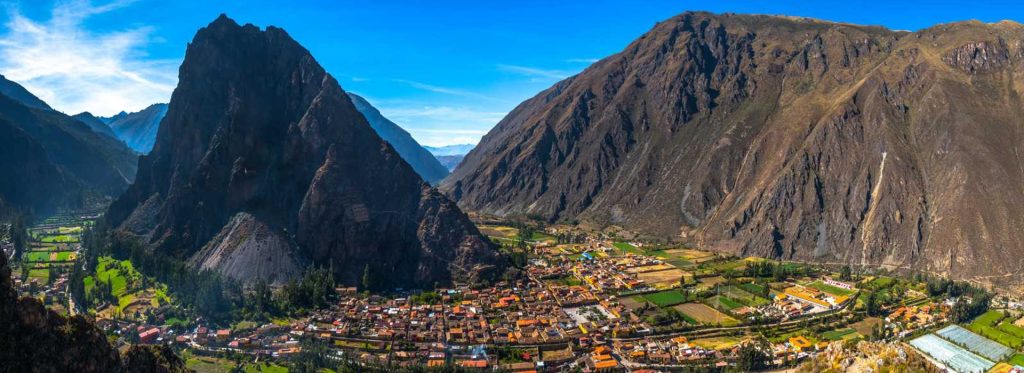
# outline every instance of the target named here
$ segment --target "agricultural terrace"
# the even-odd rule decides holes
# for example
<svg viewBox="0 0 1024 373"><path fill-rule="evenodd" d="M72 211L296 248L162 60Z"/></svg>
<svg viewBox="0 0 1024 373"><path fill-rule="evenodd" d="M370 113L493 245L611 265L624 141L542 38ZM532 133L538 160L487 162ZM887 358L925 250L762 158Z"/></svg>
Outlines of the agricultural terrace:
<svg viewBox="0 0 1024 373"><path fill-rule="evenodd" d="M99 257L95 270L95 276L88 276L83 279L86 298L89 303L100 305L98 315L111 318L123 317L136 318L144 314L147 310L170 302L165 287L147 279L135 269L131 262L127 260L118 261L110 257Z"/></svg>

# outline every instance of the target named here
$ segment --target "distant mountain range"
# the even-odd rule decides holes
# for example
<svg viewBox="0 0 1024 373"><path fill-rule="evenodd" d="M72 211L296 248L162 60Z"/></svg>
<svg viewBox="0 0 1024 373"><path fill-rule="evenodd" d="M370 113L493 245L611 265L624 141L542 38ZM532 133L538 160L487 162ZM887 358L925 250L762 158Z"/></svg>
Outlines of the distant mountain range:
<svg viewBox="0 0 1024 373"><path fill-rule="evenodd" d="M394 147L401 157L425 180L432 184L436 184L448 175L448 170L426 149L414 140L411 135L399 126L385 117L365 99L353 93L349 92L348 94L356 108L365 118L378 135Z"/></svg>
<svg viewBox="0 0 1024 373"><path fill-rule="evenodd" d="M99 119L108 125L117 138L121 139L131 148L140 153L145 154L150 152L155 142L160 123L166 114L168 108L167 104L158 103L150 106L138 112L128 113L123 111L114 116Z"/></svg>
<svg viewBox="0 0 1024 373"><path fill-rule="evenodd" d="M224 16L198 31L187 49L178 81L151 153L141 158L137 180L110 208L106 217L120 237L133 237L155 252L187 261L192 268L213 270L244 283L260 279L277 284L297 277L310 264L331 268L340 284L358 285L367 272L374 278L374 288L428 288L457 280L470 283L493 280L501 274L508 260L498 255L494 246L451 201L427 184L405 160L376 133L333 77L327 74L306 49L294 41L284 30L271 26L264 30L252 25L241 26Z"/></svg>
<svg viewBox="0 0 1024 373"><path fill-rule="evenodd" d="M437 147L425 146L426 149L435 156L439 162L447 168L449 172L453 171L461 162L465 156L467 154L476 146L472 144L459 144Z"/></svg>
<svg viewBox="0 0 1024 373"><path fill-rule="evenodd" d="M16 83L0 77L0 169L4 170L4 177L0 178L0 215L12 212L31 212L39 216L62 209L89 206L120 194L134 178L137 165L137 155L118 140L103 133L102 127L93 128L88 118L73 118L56 111Z"/></svg>
<svg viewBox="0 0 1024 373"><path fill-rule="evenodd" d="M440 187L466 210L506 216L540 216L552 222L581 220L598 226L616 226L649 237L689 242L700 247L744 255L931 272L998 285L1024 285L1024 158L1019 150L1024 142L1021 88L1024 82L1024 26L1013 22L986 24L975 21L944 24L912 32L799 18L689 12L662 22L619 52L525 101L493 128Z"/></svg>

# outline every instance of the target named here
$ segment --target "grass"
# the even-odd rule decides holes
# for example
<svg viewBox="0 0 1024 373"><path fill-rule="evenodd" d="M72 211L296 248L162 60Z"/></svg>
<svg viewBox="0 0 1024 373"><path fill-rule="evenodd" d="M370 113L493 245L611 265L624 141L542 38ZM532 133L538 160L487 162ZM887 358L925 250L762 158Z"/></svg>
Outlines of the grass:
<svg viewBox="0 0 1024 373"><path fill-rule="evenodd" d="M1012 365L1024 366L1024 354L1016 353L1018 354L1015 354L1010 358L1008 362Z"/></svg>
<svg viewBox="0 0 1024 373"><path fill-rule="evenodd" d="M57 235L49 235L40 237L40 242L47 243L74 243L78 242L78 238L75 236L63 234Z"/></svg>
<svg viewBox="0 0 1024 373"><path fill-rule="evenodd" d="M822 334L822 338L827 340L834 341L841 340L858 332L851 328L831 330Z"/></svg>
<svg viewBox="0 0 1024 373"><path fill-rule="evenodd" d="M820 281L816 281L808 285L808 286L830 294L842 296L849 296L856 292L854 290L849 290L826 284Z"/></svg>
<svg viewBox="0 0 1024 373"><path fill-rule="evenodd" d="M48 284L49 280L49 269L30 269L29 272L28 277L38 279L39 284Z"/></svg>
<svg viewBox="0 0 1024 373"><path fill-rule="evenodd" d="M676 305L686 301L686 297L678 291L674 290L668 290L664 291L642 295L646 300L660 307L666 307Z"/></svg>
<svg viewBox="0 0 1024 373"><path fill-rule="evenodd" d="M186 367L198 373L224 373L231 372L236 365L228 360L209 357L195 357L186 360Z"/></svg>
<svg viewBox="0 0 1024 373"><path fill-rule="evenodd" d="M1002 313L992 310L990 310L985 313L975 318L972 322L972 324L981 325L992 327L996 325L999 321L1003 319Z"/></svg>
<svg viewBox="0 0 1024 373"><path fill-rule="evenodd" d="M22 255L22 260L26 262L48 262L49 258L50 252L44 251L34 251L32 252L27 252Z"/></svg>
<svg viewBox="0 0 1024 373"><path fill-rule="evenodd" d="M967 326L967 328L974 332L999 343L1014 349L1020 348L1022 344L1022 339L990 326L972 323Z"/></svg>
<svg viewBox="0 0 1024 373"><path fill-rule="evenodd" d="M286 373L289 371L286 367L278 365L271 363L262 363L258 364L249 364L245 366L245 373Z"/></svg>
<svg viewBox="0 0 1024 373"><path fill-rule="evenodd" d="M614 242L613 245L615 248L624 253L631 253L639 255L643 254L637 247L629 243L625 242Z"/></svg>
<svg viewBox="0 0 1024 373"><path fill-rule="evenodd" d="M890 287L895 281L895 279L891 277L880 276L875 278L868 282L867 287L874 289L882 289Z"/></svg>
<svg viewBox="0 0 1024 373"><path fill-rule="evenodd" d="M737 308L743 307L744 305L730 298L723 296L715 296L707 300L707 303L712 306L718 308L723 308L730 311Z"/></svg>
<svg viewBox="0 0 1024 373"><path fill-rule="evenodd" d="M757 294L763 294L764 290L764 287L758 284L752 283L747 283L739 285L739 287L746 291L756 295Z"/></svg>
<svg viewBox="0 0 1024 373"><path fill-rule="evenodd" d="M1013 336L1024 339L1024 328L1015 325L1009 321L1004 321L998 324L997 329Z"/></svg>

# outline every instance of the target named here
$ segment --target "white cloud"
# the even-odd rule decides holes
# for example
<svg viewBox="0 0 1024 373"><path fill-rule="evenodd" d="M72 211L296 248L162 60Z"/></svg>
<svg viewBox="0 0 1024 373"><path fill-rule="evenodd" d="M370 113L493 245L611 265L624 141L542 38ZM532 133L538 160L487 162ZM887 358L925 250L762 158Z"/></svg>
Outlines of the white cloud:
<svg viewBox="0 0 1024 373"><path fill-rule="evenodd" d="M591 64L596 62L600 60L596 58L571 58L566 60L566 62L571 63L584 63Z"/></svg>
<svg viewBox="0 0 1024 373"><path fill-rule="evenodd" d="M492 98L486 96L478 93L462 89L438 86L410 80L400 79L392 79L393 81L406 84L412 87L426 91L448 95L472 98L485 99L491 100Z"/></svg>
<svg viewBox="0 0 1024 373"><path fill-rule="evenodd" d="M9 8L10 17L4 34L0 35L0 72L9 79L19 83L58 110L71 114L86 111L99 115L111 115L124 110L139 110L153 103L168 101L176 83L178 60L152 60L147 58L143 48L153 41L150 27L139 27L104 33L93 32L83 26L83 21L91 16L112 11L131 4L134 0L113 1L97 6L86 0L72 0L58 3L52 11L50 19L45 21L32 20L22 15L16 7Z"/></svg>
<svg viewBox="0 0 1024 373"><path fill-rule="evenodd" d="M530 77L551 79L558 80L565 79L572 74L566 71L535 68L514 65L500 64L499 63L498 68L503 71L511 72Z"/></svg>

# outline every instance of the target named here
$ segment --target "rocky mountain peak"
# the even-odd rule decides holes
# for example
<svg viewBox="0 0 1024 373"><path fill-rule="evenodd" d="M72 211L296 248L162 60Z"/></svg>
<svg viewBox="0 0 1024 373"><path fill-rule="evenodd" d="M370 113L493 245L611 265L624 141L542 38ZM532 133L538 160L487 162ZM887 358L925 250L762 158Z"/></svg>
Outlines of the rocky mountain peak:
<svg viewBox="0 0 1024 373"><path fill-rule="evenodd" d="M356 285L366 269L383 274L381 286L427 287L456 280L478 281L495 277L503 265L490 244L453 204L426 184L396 152L375 133L337 82L320 67L311 54L279 28L242 26L223 16L199 31L188 47L179 78L151 153L141 159L138 181L112 205L108 217L122 235L136 237L154 250L189 261L196 268L212 269L243 282L265 277L263 270L280 273L273 281L286 281L311 263L332 267L340 282ZM278 262L255 266L263 258Z"/></svg>

